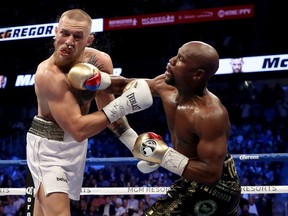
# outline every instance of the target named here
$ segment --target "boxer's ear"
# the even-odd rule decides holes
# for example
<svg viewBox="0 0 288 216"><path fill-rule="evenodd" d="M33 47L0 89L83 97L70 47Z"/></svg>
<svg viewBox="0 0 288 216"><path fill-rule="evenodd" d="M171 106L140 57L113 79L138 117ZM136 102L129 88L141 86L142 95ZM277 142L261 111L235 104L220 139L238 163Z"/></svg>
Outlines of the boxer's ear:
<svg viewBox="0 0 288 216"><path fill-rule="evenodd" d="M91 45L95 38L93 34L90 34L88 38L86 46L90 46Z"/></svg>
<svg viewBox="0 0 288 216"><path fill-rule="evenodd" d="M205 70L201 69L199 69L194 73L193 78L194 80L198 80L204 77L205 75Z"/></svg>

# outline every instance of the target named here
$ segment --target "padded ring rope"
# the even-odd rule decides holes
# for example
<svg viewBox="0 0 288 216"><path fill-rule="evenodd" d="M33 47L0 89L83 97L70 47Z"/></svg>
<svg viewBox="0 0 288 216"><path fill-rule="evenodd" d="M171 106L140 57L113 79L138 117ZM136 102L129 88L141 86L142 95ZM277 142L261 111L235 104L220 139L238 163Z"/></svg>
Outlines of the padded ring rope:
<svg viewBox="0 0 288 216"><path fill-rule="evenodd" d="M137 195L154 194L165 194L169 187L105 187L101 188L82 188L81 195L124 195L133 194ZM288 153L273 153L271 154L236 154L232 155L235 160L240 162L247 161L266 161L264 162L273 161L288 161ZM242 186L242 194L271 194L288 193L288 186L265 185L263 186ZM123 164L132 165L136 164L138 160L133 157L123 157L121 158L87 158L86 165L104 165ZM32 194L33 187L29 187L27 188L0 188L0 196L11 195L19 195ZM27 165L26 160L0 160L0 166L23 165Z"/></svg>
<svg viewBox="0 0 288 216"><path fill-rule="evenodd" d="M92 188L84 187L81 191L81 195L129 195L133 194L135 195L158 194L165 194L169 188L170 187L102 187ZM287 185L283 186L271 186L265 185L263 186L242 186L242 194L275 194L288 193L288 187ZM13 195L18 195L33 194L33 187L29 187L27 188L0 188L0 196Z"/></svg>
<svg viewBox="0 0 288 216"><path fill-rule="evenodd" d="M232 157L234 158L235 162L252 161L259 161L259 162L263 161L267 162L276 161L288 161L288 153L272 153L270 154L233 154ZM118 164L127 165L135 165L138 161L136 158L132 157L120 157L114 158L116 157L112 158L87 158L86 161L86 165L120 165ZM26 160L0 160L0 166L11 165L25 165L27 164Z"/></svg>

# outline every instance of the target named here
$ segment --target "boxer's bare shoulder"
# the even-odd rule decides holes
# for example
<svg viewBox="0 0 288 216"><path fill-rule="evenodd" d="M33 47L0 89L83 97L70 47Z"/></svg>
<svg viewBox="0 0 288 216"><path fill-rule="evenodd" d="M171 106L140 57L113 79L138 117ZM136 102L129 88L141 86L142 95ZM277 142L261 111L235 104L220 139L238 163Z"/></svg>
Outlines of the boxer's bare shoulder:
<svg viewBox="0 0 288 216"><path fill-rule="evenodd" d="M85 48L84 57L84 62L87 62L95 66L100 70L109 74L113 74L113 66L111 58L109 54L107 53L94 48L88 47Z"/></svg>

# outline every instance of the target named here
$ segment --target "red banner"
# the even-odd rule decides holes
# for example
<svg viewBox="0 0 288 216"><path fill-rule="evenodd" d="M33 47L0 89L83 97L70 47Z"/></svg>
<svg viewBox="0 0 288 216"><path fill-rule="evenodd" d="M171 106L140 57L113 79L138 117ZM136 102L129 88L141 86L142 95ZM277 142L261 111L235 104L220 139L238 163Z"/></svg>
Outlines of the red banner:
<svg viewBox="0 0 288 216"><path fill-rule="evenodd" d="M104 18L104 31L124 29L133 28L139 28L156 26L171 25L187 23L199 22L214 21L232 19L236 19L249 18L254 16L254 4L244 5L225 7L213 8L194 10L183 11L173 12L168 12L153 14L132 16L113 18Z"/></svg>

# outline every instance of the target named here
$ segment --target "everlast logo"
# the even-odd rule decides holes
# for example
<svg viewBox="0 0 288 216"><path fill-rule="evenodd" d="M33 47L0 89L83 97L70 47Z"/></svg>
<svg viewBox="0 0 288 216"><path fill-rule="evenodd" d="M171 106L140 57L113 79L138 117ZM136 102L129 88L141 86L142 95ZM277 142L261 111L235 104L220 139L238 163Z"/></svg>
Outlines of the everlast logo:
<svg viewBox="0 0 288 216"><path fill-rule="evenodd" d="M133 112L134 110L138 110L142 108L137 104L137 101L135 97L134 93L132 93L126 96L128 99L132 107Z"/></svg>
<svg viewBox="0 0 288 216"><path fill-rule="evenodd" d="M280 57L277 57L273 58L265 58L263 62L262 68L264 69L265 68L269 68L267 69L272 68L287 68L288 64L288 59L280 59Z"/></svg>
<svg viewBox="0 0 288 216"><path fill-rule="evenodd" d="M60 177L56 177L57 181L61 181L68 182L65 178L61 177L59 178Z"/></svg>

